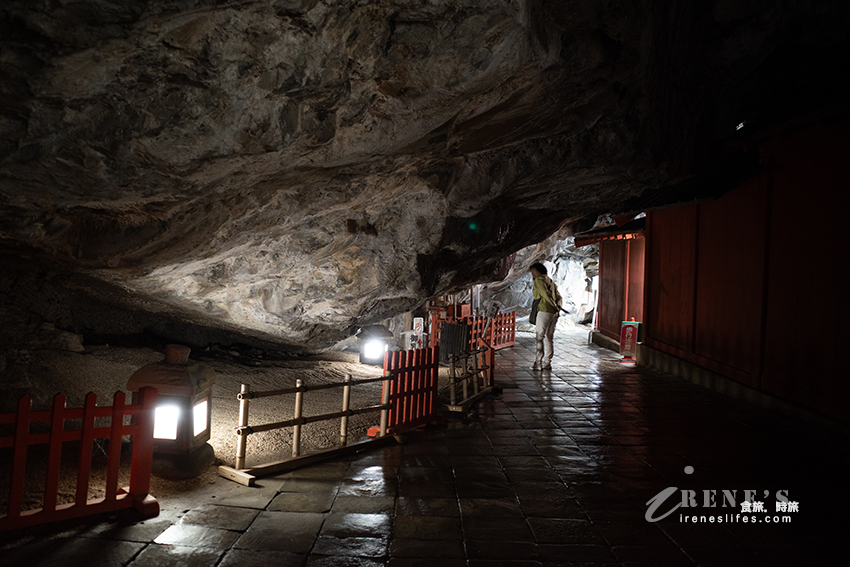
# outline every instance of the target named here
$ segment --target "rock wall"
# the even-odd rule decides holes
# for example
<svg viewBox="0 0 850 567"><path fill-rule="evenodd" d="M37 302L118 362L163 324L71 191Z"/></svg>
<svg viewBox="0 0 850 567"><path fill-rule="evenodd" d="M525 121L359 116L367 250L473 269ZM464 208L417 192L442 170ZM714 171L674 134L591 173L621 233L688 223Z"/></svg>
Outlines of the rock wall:
<svg viewBox="0 0 850 567"><path fill-rule="evenodd" d="M500 305L503 311L517 311L518 323L529 314L532 301L532 280L528 271L532 263L541 262L547 267L549 275L556 283L563 300L563 306L570 314L561 314L559 324L575 325L581 323L593 308L593 291L588 292L588 286L598 274L598 245L591 245L579 248L574 247L574 238L564 235L562 230L537 245L530 246L518 252L510 274L502 281L484 285L482 291L482 301L493 301Z"/></svg>
<svg viewBox="0 0 850 567"><path fill-rule="evenodd" d="M72 0L65 2L5 0L0 11L0 251L54 272L86 274L91 297L106 289L126 313L172 314L196 329L231 331L297 349L322 349L349 335L351 328L409 310L431 296L503 276L504 258L563 229L583 228L632 197L724 164L719 147L741 121L823 104L834 73L822 73L826 54L843 56L848 32L846 2L800 2L625 3L591 0L262 0L235 3L205 0Z"/></svg>

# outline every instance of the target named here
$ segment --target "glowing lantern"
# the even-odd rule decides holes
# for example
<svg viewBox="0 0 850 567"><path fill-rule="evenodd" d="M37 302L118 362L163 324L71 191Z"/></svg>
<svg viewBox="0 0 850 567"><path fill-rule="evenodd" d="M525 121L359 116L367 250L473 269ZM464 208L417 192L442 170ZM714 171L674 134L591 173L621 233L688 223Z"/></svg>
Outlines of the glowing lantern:
<svg viewBox="0 0 850 567"><path fill-rule="evenodd" d="M191 478L197 476L214 463L215 457L213 449L207 442L210 438L211 412L211 393L215 380L215 372L206 365L189 362L190 348L180 345L167 345L165 349L165 359L161 362L149 364L136 371L128 380L127 389L136 393L143 386L155 387L159 392L154 425L154 454L153 473L168 478Z"/></svg>
<svg viewBox="0 0 850 567"><path fill-rule="evenodd" d="M360 362L363 364L382 365L389 346L389 342L393 337L392 333L383 325L372 325L363 327L358 331L357 336L360 341Z"/></svg>

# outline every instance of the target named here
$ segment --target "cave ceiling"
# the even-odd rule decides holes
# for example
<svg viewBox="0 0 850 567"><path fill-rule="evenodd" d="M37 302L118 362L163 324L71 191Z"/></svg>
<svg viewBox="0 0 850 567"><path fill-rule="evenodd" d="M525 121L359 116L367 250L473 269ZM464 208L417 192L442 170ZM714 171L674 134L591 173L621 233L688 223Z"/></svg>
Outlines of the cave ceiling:
<svg viewBox="0 0 850 567"><path fill-rule="evenodd" d="M323 348L345 337L352 327L416 308L427 298L502 274L509 255L556 232L588 229L599 214L616 213L629 200L723 168L734 161L738 123L745 131L821 110L846 97L847 2L741 1L690 2L571 0L277 0L231 2L194 0L5 0L0 7L0 248L6 256L53 271L137 311L168 312L213 329L226 329L296 348Z"/></svg>

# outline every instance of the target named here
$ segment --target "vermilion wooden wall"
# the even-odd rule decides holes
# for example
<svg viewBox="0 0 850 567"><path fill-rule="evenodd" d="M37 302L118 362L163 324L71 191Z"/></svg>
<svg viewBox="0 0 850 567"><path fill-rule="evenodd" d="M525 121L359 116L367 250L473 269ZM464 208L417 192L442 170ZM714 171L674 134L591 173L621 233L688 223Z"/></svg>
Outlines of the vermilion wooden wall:
<svg viewBox="0 0 850 567"><path fill-rule="evenodd" d="M604 334L619 341L621 322L634 317L636 321L643 321L644 268L645 240L641 237L628 240L600 241L600 291L598 328Z"/></svg>
<svg viewBox="0 0 850 567"><path fill-rule="evenodd" d="M850 129L846 120L829 126L820 125L764 143L761 148L764 169L761 176L745 183L717 201L650 212L647 216L645 344L709 369L754 388L806 406L845 421L850 421L850 392L845 365L839 363L844 342L843 321L847 316L849 234L842 221L850 204L850 181L845 168L850 151Z"/></svg>

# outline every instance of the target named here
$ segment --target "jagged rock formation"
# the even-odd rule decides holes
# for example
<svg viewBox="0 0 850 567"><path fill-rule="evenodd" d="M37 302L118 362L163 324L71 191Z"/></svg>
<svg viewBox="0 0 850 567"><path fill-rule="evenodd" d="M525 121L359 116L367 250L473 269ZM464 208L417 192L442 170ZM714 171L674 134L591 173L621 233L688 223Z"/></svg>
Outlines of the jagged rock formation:
<svg viewBox="0 0 850 567"><path fill-rule="evenodd" d="M825 73L835 59L845 62L849 12L844 2L603 2L592 0L277 0L234 2L203 0L71 0L64 2L5 0L0 9L0 246L5 254L53 274L85 274L94 294L108 293L116 307L154 315L166 312L201 329L222 330L299 349L319 349L346 337L350 327L408 310L428 297L506 273L505 257L562 229L589 226L599 213L613 212L629 198L719 167L736 125L818 109L841 94L841 73ZM75 332L111 332L107 321L100 330L72 317L62 327ZM10 298L27 292L9 287Z"/></svg>

